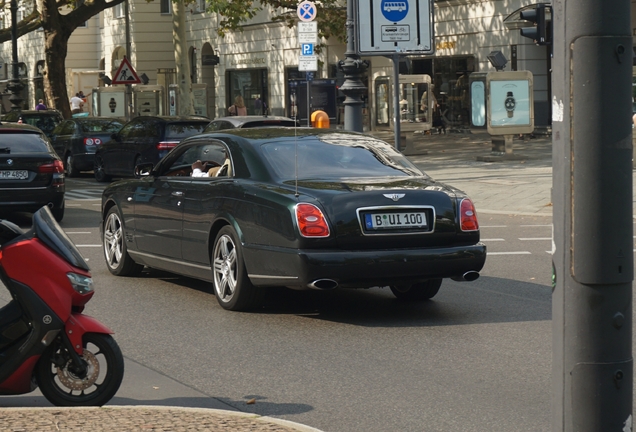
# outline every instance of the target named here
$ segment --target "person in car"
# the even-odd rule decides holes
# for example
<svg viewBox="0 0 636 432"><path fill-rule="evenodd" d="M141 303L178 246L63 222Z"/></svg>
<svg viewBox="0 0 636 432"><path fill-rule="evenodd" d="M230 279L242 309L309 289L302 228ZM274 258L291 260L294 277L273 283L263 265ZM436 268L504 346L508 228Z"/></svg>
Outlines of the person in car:
<svg viewBox="0 0 636 432"><path fill-rule="evenodd" d="M198 160L192 164L192 170L191 177L212 177L216 176L221 167L222 166L215 166L210 168L206 170L206 168L203 163L199 160Z"/></svg>

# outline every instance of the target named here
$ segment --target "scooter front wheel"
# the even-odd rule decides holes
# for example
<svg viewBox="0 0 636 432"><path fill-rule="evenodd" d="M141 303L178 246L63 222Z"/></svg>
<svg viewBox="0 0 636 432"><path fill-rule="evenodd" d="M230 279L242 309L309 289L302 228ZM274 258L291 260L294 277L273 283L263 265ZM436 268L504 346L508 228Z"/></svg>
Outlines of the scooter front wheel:
<svg viewBox="0 0 636 432"><path fill-rule="evenodd" d="M36 379L39 387L44 396L52 403L57 406L101 406L107 403L115 394L119 388L123 378L124 368L123 354L111 335L95 333L86 333L83 338L84 351L80 357L85 366L85 372L81 373L71 359L69 353L60 342L56 341L44 352L38 363L36 370Z"/></svg>

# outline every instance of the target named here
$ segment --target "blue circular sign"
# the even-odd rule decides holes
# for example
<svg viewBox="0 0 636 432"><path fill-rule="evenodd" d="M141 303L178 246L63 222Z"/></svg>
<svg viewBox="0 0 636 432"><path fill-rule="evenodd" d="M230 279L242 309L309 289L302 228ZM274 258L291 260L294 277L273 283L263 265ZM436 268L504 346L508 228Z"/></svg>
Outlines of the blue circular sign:
<svg viewBox="0 0 636 432"><path fill-rule="evenodd" d="M402 20L407 16L409 7L407 0L382 0L381 5L381 11L384 17L388 20L392 22L396 23Z"/></svg>

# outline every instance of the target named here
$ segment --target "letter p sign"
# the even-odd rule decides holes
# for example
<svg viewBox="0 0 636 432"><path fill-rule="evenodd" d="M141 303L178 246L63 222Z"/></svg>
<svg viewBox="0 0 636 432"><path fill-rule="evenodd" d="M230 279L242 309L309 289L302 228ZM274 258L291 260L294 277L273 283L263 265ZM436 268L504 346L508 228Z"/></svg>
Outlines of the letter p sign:
<svg viewBox="0 0 636 432"><path fill-rule="evenodd" d="M302 55L306 56L309 55L313 55L314 53L314 44L307 43L303 43L302 45L301 43L301 51Z"/></svg>

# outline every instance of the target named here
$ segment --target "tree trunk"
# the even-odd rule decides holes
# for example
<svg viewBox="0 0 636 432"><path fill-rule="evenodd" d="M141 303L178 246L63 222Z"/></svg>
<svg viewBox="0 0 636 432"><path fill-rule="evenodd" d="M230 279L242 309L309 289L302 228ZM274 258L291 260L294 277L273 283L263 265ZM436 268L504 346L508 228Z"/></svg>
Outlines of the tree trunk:
<svg viewBox="0 0 636 432"><path fill-rule="evenodd" d="M189 115L194 114L194 108L192 98L192 83L188 58L187 53L187 44L185 28L185 7L184 0L179 0L172 3L173 11L173 35L176 67L177 73L177 81L179 88L179 115Z"/></svg>
<svg viewBox="0 0 636 432"><path fill-rule="evenodd" d="M60 31L51 31L45 30L45 47L46 79L43 80L45 93L49 103L61 112L64 118L71 118L71 113L69 99L67 92L66 80L65 61L67 55L68 37L63 36Z"/></svg>

